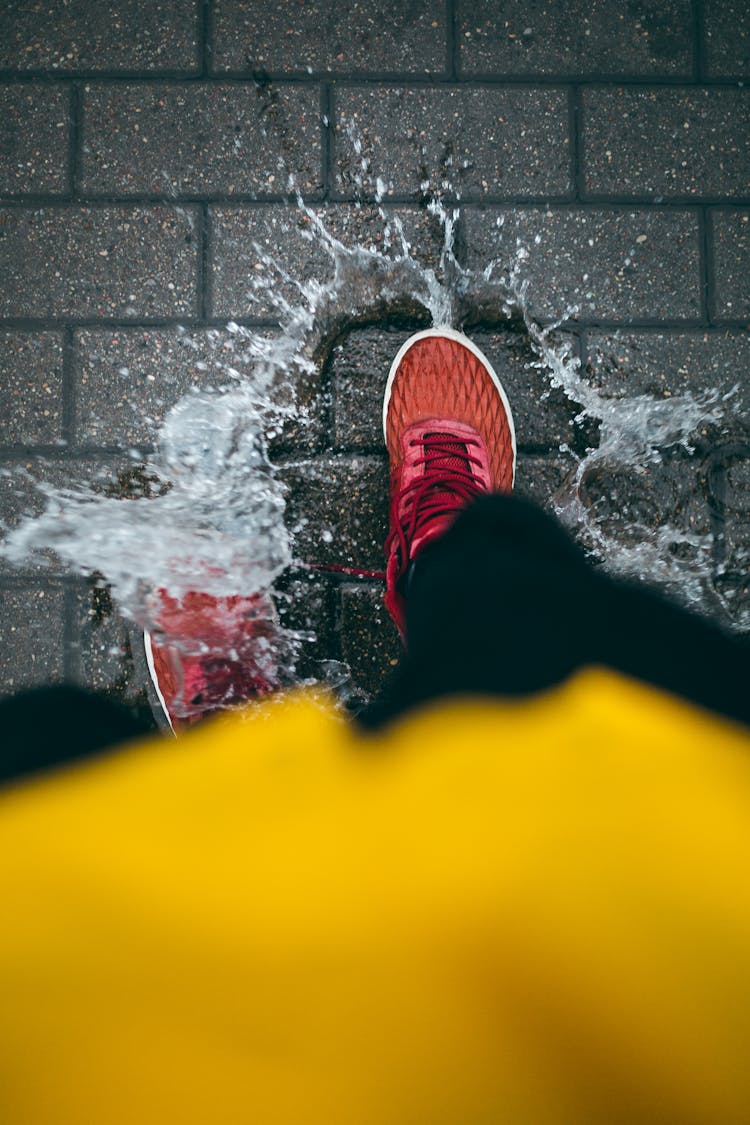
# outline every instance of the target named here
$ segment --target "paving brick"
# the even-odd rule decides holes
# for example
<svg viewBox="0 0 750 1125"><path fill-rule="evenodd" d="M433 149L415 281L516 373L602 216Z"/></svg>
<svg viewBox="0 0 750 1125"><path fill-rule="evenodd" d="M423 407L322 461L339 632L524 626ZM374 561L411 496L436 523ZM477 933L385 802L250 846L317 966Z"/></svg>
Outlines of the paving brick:
<svg viewBox="0 0 750 1125"><path fill-rule="evenodd" d="M750 176L746 156L750 140L750 90L676 88L594 87L583 90L583 121L585 188L591 194L638 197L703 196L746 198L750 195Z"/></svg>
<svg viewBox="0 0 750 1125"><path fill-rule="evenodd" d="M339 593L340 609L342 658L349 667L355 685L369 695L376 695L382 688L398 662L403 650L397 631L383 603L383 586L379 584L347 584L342 585Z"/></svg>
<svg viewBox="0 0 750 1125"><path fill-rule="evenodd" d="M368 159L373 175L382 177L390 194L420 198L428 182L434 191L445 189L463 198L564 196L572 191L567 92L559 89L505 89L450 87L378 88L338 88L336 96L337 126L335 141L337 190L343 194L358 194L362 158Z"/></svg>
<svg viewBox="0 0 750 1125"><path fill-rule="evenodd" d="M232 386L238 378L251 375L254 359L251 342L245 334L213 329L192 332L181 328L153 329L85 329L74 334L77 351L76 439L80 444L127 447L152 444L168 410L191 389ZM272 336L269 331L258 334L264 340Z"/></svg>
<svg viewBox="0 0 750 1125"><path fill-rule="evenodd" d="M410 0L409 4L388 3L387 11L355 0L319 0L292 6L280 0L261 4L256 0L215 0L213 21L213 67L215 71L268 71L349 73L361 71L412 73L442 72L446 64L446 17L444 7L425 0Z"/></svg>
<svg viewBox="0 0 750 1125"><path fill-rule="evenodd" d="M321 133L319 88L313 85L277 86L180 83L87 85L84 97L82 189L89 194L196 196L202 194L266 196L286 193L288 175L293 174L299 187L307 196L321 189Z"/></svg>
<svg viewBox="0 0 750 1125"><path fill-rule="evenodd" d="M386 380L394 357L409 335L409 331L392 331L382 328L366 328L353 331L337 344L332 354L331 374L334 397L334 445L343 449L375 449L383 446L382 423L382 406ZM470 336L489 358L506 391L512 408L518 443L522 446L557 446L575 439L573 419L580 409L565 398L560 391L551 391L544 374L534 366L535 358L530 349L525 333L505 331L471 331Z"/></svg>
<svg viewBox="0 0 750 1125"><path fill-rule="evenodd" d="M0 271L6 282L0 293L0 317L90 317L123 318L191 315L197 311L196 279L197 251L193 213L190 209L132 207L110 208L51 207L32 210L13 207L0 210Z"/></svg>
<svg viewBox="0 0 750 1125"><path fill-rule="evenodd" d="M280 472L281 479L291 488L287 502L286 521L293 537L294 557L302 562L339 565L378 570L384 569L383 546L387 530L387 500L388 476L385 458L325 456L285 465Z"/></svg>
<svg viewBox="0 0 750 1125"><path fill-rule="evenodd" d="M197 35L199 0L98 0L94 5L88 0L67 0L63 5L54 0L31 3L17 1L0 5L0 67L22 71L87 72L166 72L179 69L191 71L198 68Z"/></svg>
<svg viewBox="0 0 750 1125"><path fill-rule="evenodd" d="M213 316L239 319L248 317L265 318L274 316L276 311L270 294L264 289L255 289L253 284L273 282L273 271L262 261L254 244L276 261L284 274L272 288L282 300L298 306L303 300L297 283L324 282L334 279L332 261L317 239L310 241L311 221L296 208L277 205L257 208L236 206L211 208L210 216L211 312ZM375 209L341 204L334 207L315 209L333 235L347 246L385 252L387 240L383 221ZM437 267L443 242L443 232L435 220L424 211L404 207L389 209L388 213L399 218L419 260L433 268ZM337 332L357 317L356 310L342 308L332 311L332 323L323 330ZM416 303L403 302L395 311L415 315ZM370 317L381 311L376 300L367 301ZM363 275L360 279L358 296L366 294L368 284Z"/></svg>
<svg viewBox="0 0 750 1125"><path fill-rule="evenodd" d="M62 439L62 417L63 413L62 392L63 334L51 332L31 333L12 331L0 333L0 445L30 444L50 444Z"/></svg>
<svg viewBox="0 0 750 1125"><path fill-rule="evenodd" d="M24 689L62 681L64 677L64 589L60 586L45 583L36 585L0 588L0 695L12 695Z"/></svg>
<svg viewBox="0 0 750 1125"><path fill-rule="evenodd" d="M58 85L4 84L0 86L0 195L31 193L62 194L70 189L68 150L71 126L70 107L70 90Z"/></svg>
<svg viewBox="0 0 750 1125"><path fill-rule="evenodd" d="M750 77L750 9L745 0L705 0L703 5L706 49L706 74L712 78Z"/></svg>
<svg viewBox="0 0 750 1125"><path fill-rule="evenodd" d="M529 281L528 300L533 315L557 318L572 306L579 306L579 319L646 320L697 318L700 314L700 269L698 223L695 213L673 209L519 208L504 212L493 208L465 211L463 227L468 266L482 269L495 258L505 267L515 262L519 238L528 255L521 273Z"/></svg>
<svg viewBox="0 0 750 1125"><path fill-rule="evenodd" d="M637 4L617 5L607 0L570 0L562 5L545 0L505 0L501 5L494 0L457 0L457 31L460 73L501 76L536 75L692 76L691 0L643 0Z"/></svg>
<svg viewBox="0 0 750 1125"><path fill-rule="evenodd" d="M710 211L710 227L713 239L714 283L714 313L718 318L735 319L750 317L750 223L750 210L737 209L717 210Z"/></svg>
<svg viewBox="0 0 750 1125"><path fill-rule="evenodd" d="M519 454L514 489L514 494L533 501L548 510L554 509L558 494L562 496L566 495L566 481L574 471L576 466L572 457L561 454L550 456L538 456Z"/></svg>
<svg viewBox="0 0 750 1125"><path fill-rule="evenodd" d="M725 404L726 426L729 431L744 429L750 418L750 385L745 375L750 368L750 335L745 331L679 332L639 332L622 330L615 333L591 331L587 334L587 377L593 385L614 396L646 394L658 398L690 393L701 399L715 391L722 398L732 391Z"/></svg>

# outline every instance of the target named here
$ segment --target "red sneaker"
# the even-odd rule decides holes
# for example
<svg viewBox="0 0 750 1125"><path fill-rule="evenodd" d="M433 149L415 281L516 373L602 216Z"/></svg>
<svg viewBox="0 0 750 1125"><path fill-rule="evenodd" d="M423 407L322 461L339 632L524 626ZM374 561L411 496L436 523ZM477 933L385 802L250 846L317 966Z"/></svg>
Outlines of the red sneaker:
<svg viewBox="0 0 750 1125"><path fill-rule="evenodd" d="M275 654L276 610L269 595L261 594L250 597L235 596L219 598L201 592L189 592L180 602L160 590L157 617L160 632L159 639L146 631L144 638L147 664L157 697L170 728L176 733L186 729L208 714L265 696L278 689L279 683Z"/></svg>
<svg viewBox="0 0 750 1125"><path fill-rule="evenodd" d="M476 345L456 330L445 328L421 331L406 341L393 361L386 386L383 413L384 432L391 470L389 534L386 543L387 568L385 604L404 639L405 605L400 583L408 568L424 546L445 531L464 507L480 493L512 490L515 472L516 448L512 416L506 394L492 366Z"/></svg>

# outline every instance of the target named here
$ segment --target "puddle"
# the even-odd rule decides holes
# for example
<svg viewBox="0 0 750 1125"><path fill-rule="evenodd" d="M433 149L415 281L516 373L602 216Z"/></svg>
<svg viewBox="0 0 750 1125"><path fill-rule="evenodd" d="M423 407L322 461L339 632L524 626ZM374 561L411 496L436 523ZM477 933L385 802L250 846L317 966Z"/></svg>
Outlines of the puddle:
<svg viewBox="0 0 750 1125"><path fill-rule="evenodd" d="M657 396L604 393L582 371L574 332L576 309L563 309L556 324L542 326L530 315L525 272L536 246L517 244L512 258L488 262L481 270L463 267L455 253L458 210L430 197L424 208L439 236L440 250L434 267L421 261L397 212L376 204L377 244L346 245L323 216L299 198L289 220L298 232L300 260L311 247L328 262L320 276L301 281L259 243L253 249L262 267L247 283L250 304L273 312L281 331L275 335L229 323L211 368L224 385L189 392L166 414L153 456L111 490L42 486L47 505L43 515L26 518L7 534L0 553L13 564L24 564L32 554L52 550L72 573L104 576L121 615L141 628L160 632L153 591L163 589L176 599L197 588L220 597L275 589L299 555L293 531L284 521L287 493L273 456L287 434L315 426L315 394L332 348L356 325L389 325L406 317L418 324L509 330L526 352L529 373L546 380L536 408L544 413L549 395L564 396L572 420L592 445L563 443L556 452L568 459L569 471L551 504L577 537L605 568L660 584L697 609L742 629L750 627L750 596L745 578L748 548L727 529L740 524L732 505L748 508L748 447L728 440L736 423L732 391ZM306 631L285 629L275 621L285 682L293 682ZM725 450L710 455L718 434ZM333 680L347 680L336 664ZM386 187L378 180L376 195L383 196Z"/></svg>

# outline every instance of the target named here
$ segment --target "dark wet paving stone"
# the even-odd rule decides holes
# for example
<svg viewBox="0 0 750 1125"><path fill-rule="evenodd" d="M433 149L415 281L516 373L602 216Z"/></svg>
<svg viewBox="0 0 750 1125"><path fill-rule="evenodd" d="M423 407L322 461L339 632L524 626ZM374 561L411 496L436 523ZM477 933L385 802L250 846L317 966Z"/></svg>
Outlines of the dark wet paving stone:
<svg viewBox="0 0 750 1125"><path fill-rule="evenodd" d="M457 30L460 72L465 75L524 76L675 76L692 77L691 0L646 0L637 4L619 5L603 0L570 0L562 5L543 0L506 0L501 5L494 0L457 0Z"/></svg>
<svg viewBox="0 0 750 1125"><path fill-rule="evenodd" d="M307 197L321 191L321 144L320 93L317 87L159 82L154 84L94 84L86 87L83 103L83 136L82 189L91 195L150 196L246 195L259 198L286 194L288 176L293 175L299 188Z"/></svg>
<svg viewBox="0 0 750 1125"><path fill-rule="evenodd" d="M705 24L706 60L707 75L712 78L750 77L750 9L745 0L704 0L703 11Z"/></svg>
<svg viewBox="0 0 750 1125"><path fill-rule="evenodd" d="M714 281L715 289L713 301L716 316L721 319L736 320L750 318L750 209L716 209L709 214L713 238Z"/></svg>
<svg viewBox="0 0 750 1125"><path fill-rule="evenodd" d="M0 587L0 616L2 623L0 634L0 695L10 695L23 689L61 681L65 678L64 644L65 634L65 593L62 586L46 583L24 586Z"/></svg>
<svg viewBox="0 0 750 1125"><path fill-rule="evenodd" d="M0 84L0 195L33 194L62 194L70 190L70 165L68 153L71 132L70 89L59 85L35 85L23 84Z"/></svg>
<svg viewBox="0 0 750 1125"><path fill-rule="evenodd" d="M11 317L133 318L190 315L197 311L195 267L197 247L194 231L195 216L189 210L160 207L83 208L62 207L34 209L0 208L0 269L6 281L0 293L0 316Z"/></svg>
<svg viewBox="0 0 750 1125"><path fill-rule="evenodd" d="M38 3L4 3L0 9L0 68L11 68L26 72L45 71L58 73L135 71L162 72L178 69L193 70L198 66L197 40L199 0L102 0L94 4L87 0L67 0L63 5L51 0Z"/></svg>
<svg viewBox="0 0 750 1125"><path fill-rule="evenodd" d="M63 436L63 337L61 333L49 332L31 333L19 331L0 332L0 445L26 445L52 444L61 440Z"/></svg>
<svg viewBox="0 0 750 1125"><path fill-rule="evenodd" d="M278 0L263 4L263 20L258 20L258 4L252 0L215 0L213 14L213 69L217 72L273 72L282 70L299 74L316 72L347 73L361 71L432 73L444 71L446 63L446 9L424 0L410 0L410 4L391 4L386 13L361 0L311 0L304 4L291 4Z"/></svg>
<svg viewBox="0 0 750 1125"><path fill-rule="evenodd" d="M697 216L691 211L638 208L574 209L556 207L503 210L489 207L483 210L466 209L463 227L468 266L482 268L495 259L505 271L516 262L519 242L526 255L521 272L529 284L528 298L532 315L557 319L576 307L578 319L647 320L699 318L701 311L699 231Z"/></svg>
<svg viewBox="0 0 750 1125"><path fill-rule="evenodd" d="M462 199L505 196L518 198L567 196L573 189L567 94L562 90L495 89L454 87L437 89L380 87L373 89L337 87L336 102L339 125L335 136L336 188L343 196L357 191L362 177L361 161L365 158L387 188L386 195L424 197L427 183L433 191L459 195Z"/></svg>
<svg viewBox="0 0 750 1125"><path fill-rule="evenodd" d="M657 197L659 201L672 197L746 199L750 193L746 155L750 141L750 91L745 89L637 87L593 87L583 90L583 137L586 192L596 197L610 195L625 198Z"/></svg>

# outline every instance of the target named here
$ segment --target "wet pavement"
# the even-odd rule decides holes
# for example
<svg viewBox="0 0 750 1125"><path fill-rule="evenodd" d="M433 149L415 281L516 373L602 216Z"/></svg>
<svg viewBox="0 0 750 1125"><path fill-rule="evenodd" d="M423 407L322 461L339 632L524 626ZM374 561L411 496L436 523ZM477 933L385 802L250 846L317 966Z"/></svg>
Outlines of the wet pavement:
<svg viewBox="0 0 750 1125"><path fill-rule="evenodd" d="M591 382L610 395L733 392L732 424L696 435L695 452L639 474L602 474L588 481L585 500L615 535L626 507L651 529L669 520L709 536L719 619L737 624L750 607L750 440L748 434L750 331L750 10L744 0L572 0L564 5L542 0L410 0L409 4L240 0L73 0L45 3L7 3L0 12L0 519L9 523L38 503L32 480L95 481L104 490L136 473L168 408L191 387L217 385L226 321L274 332L273 309L252 299L252 279L262 267L256 246L269 248L295 278L322 277L327 264L319 248L296 237L285 190L288 174L346 242L383 239L372 209L376 176L386 184L384 205L398 213L424 261L437 262L441 243L424 209L429 191L459 198L458 261L475 268L514 250L518 237L533 250L525 266L531 312L544 322L578 309L566 325ZM296 548L306 561L380 568L386 524L386 464L378 421L389 360L421 319L399 318L338 327L320 352L317 381L303 392L314 408L308 426L287 433L276 452L290 491L289 520L303 525ZM0 691L64 679L94 685L140 706L144 702L125 630L102 590L39 564L21 572L1 564ZM580 407L549 387L520 334L479 308L468 314L469 331L497 366L514 408L519 441L518 490L549 505L575 460L597 436L575 421ZM398 656L398 641L380 602L379 584L320 575L289 577L290 623L318 632L308 658L348 661L357 686L374 691ZM372 172L362 185L362 155Z"/></svg>

